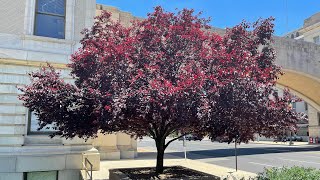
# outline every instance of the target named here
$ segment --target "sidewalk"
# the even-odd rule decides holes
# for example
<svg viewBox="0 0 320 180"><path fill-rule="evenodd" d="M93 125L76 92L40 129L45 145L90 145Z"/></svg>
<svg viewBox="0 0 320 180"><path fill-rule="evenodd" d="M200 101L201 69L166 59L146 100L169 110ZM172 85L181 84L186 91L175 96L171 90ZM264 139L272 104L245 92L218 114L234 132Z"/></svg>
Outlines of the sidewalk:
<svg viewBox="0 0 320 180"><path fill-rule="evenodd" d="M249 144L251 143L252 144L263 144L278 145L285 145L289 146L289 142L281 142L265 141L250 141ZM299 142L293 141L293 145L291 146L305 146L309 145L311 146L315 146L318 144L308 144L308 142Z"/></svg>
<svg viewBox="0 0 320 180"><path fill-rule="evenodd" d="M139 154L138 155L139 157L133 160L109 160L101 161L100 166L100 171L94 171L93 176L95 180L108 180L109 176L109 169L123 168L144 167L154 167L156 163L156 153L151 151L147 149L138 149ZM178 165L186 167L192 169L200 171L222 177L225 177L230 174L231 171L233 175L240 178L244 177L247 179L250 177L254 177L257 175L249 172L241 171L235 172L235 169L227 168L194 160L187 159L187 160L175 156L169 155L165 155L164 166L171 166Z"/></svg>

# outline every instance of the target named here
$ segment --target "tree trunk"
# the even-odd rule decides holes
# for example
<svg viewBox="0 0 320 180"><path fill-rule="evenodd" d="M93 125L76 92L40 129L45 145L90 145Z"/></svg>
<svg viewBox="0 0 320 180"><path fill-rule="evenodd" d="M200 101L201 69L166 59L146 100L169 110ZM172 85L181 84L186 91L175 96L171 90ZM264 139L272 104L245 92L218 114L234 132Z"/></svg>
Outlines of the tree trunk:
<svg viewBox="0 0 320 180"><path fill-rule="evenodd" d="M163 166L164 158L165 144L165 140L159 139L161 140L156 140L157 152L157 158L156 169L156 173L159 174L163 173L164 168Z"/></svg>

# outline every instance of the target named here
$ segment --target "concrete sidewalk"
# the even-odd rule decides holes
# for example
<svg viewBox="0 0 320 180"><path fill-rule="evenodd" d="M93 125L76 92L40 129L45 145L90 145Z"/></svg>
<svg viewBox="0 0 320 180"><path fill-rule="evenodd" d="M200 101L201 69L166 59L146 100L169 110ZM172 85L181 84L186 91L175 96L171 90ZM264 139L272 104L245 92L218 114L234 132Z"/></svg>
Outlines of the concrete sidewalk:
<svg viewBox="0 0 320 180"><path fill-rule="evenodd" d="M156 163L156 152L146 149L138 149L139 153L138 155L139 157L133 160L109 160L101 161L100 166L100 171L93 172L93 178L96 180L108 180L109 176L109 169L123 168L146 167L154 167ZM249 177L255 177L256 174L248 172L243 171L239 171L235 172L235 169L227 168L194 160L187 159L187 160L174 156L166 154L165 156L164 165L167 166L174 166L178 165L186 167L192 169L200 171L222 177L225 177L231 173L236 177L249 179Z"/></svg>
<svg viewBox="0 0 320 180"><path fill-rule="evenodd" d="M278 145L285 145L289 146L289 142L281 142L265 141L250 141L249 144L251 143L254 144L263 144ZM320 144L308 144L308 142L299 142L293 141L292 147L293 146L305 146L309 145L312 146L316 146Z"/></svg>

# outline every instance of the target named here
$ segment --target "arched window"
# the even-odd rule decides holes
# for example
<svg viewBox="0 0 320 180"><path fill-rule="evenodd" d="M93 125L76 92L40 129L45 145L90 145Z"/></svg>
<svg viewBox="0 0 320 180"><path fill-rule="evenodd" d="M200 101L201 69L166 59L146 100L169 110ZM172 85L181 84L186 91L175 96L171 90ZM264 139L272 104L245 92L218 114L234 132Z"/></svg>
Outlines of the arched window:
<svg viewBox="0 0 320 180"><path fill-rule="evenodd" d="M300 36L299 32L296 32L296 37L299 37Z"/></svg>
<svg viewBox="0 0 320 180"><path fill-rule="evenodd" d="M35 18L34 35L41 36L56 38L63 39L65 38L65 18L66 0L37 0L36 5L35 14Z"/></svg>
<svg viewBox="0 0 320 180"><path fill-rule="evenodd" d="M291 38L294 39L294 34L291 34Z"/></svg>

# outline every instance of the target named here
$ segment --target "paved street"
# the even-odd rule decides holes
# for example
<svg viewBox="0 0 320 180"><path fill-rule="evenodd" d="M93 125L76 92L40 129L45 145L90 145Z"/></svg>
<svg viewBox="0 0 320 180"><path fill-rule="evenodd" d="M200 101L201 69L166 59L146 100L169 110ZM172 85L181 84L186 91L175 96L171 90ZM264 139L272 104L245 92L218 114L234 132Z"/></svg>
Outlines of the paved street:
<svg viewBox="0 0 320 180"><path fill-rule="evenodd" d="M320 168L320 146L312 146L308 145L298 146L259 144L250 143L252 144L244 144L238 145L238 169L250 172L257 173L263 171L264 167L268 168L273 167L293 166L295 165L300 166ZM234 144L221 143L215 142L213 143L208 140L187 142L187 158L230 168L235 168L234 148ZM166 151L167 154L178 156L184 159L183 146L182 141L176 141L171 143ZM156 150L153 140L145 137L142 141L138 141L138 147L142 149L146 149L154 151Z"/></svg>

